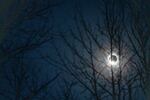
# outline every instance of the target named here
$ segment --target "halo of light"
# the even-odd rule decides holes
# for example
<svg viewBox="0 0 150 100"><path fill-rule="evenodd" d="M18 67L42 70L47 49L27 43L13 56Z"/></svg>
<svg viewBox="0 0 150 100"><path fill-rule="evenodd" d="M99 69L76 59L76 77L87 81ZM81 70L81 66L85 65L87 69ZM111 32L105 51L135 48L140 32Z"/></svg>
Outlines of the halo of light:
<svg viewBox="0 0 150 100"><path fill-rule="evenodd" d="M117 67L119 62L119 59L117 54L115 53L111 53L113 54L108 55L107 59L108 61L108 65L110 66Z"/></svg>

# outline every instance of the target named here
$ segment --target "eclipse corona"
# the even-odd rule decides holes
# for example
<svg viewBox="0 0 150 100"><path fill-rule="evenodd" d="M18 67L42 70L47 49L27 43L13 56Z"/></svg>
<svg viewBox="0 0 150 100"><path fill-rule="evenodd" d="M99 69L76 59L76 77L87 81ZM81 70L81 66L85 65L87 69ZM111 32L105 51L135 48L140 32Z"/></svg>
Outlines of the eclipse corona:
<svg viewBox="0 0 150 100"><path fill-rule="evenodd" d="M107 58L108 62L109 65L117 67L119 60L118 59L118 55L115 53L113 53L107 56L109 57Z"/></svg>

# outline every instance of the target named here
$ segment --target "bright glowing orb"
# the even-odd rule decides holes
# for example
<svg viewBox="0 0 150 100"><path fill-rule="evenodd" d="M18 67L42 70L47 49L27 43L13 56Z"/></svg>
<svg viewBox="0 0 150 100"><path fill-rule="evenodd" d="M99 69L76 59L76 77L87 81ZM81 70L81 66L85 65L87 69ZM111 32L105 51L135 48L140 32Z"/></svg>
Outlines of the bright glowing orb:
<svg viewBox="0 0 150 100"><path fill-rule="evenodd" d="M118 55L115 53L108 55L108 59L106 60L108 60L108 64L112 66L116 66L117 67L119 60L118 59Z"/></svg>

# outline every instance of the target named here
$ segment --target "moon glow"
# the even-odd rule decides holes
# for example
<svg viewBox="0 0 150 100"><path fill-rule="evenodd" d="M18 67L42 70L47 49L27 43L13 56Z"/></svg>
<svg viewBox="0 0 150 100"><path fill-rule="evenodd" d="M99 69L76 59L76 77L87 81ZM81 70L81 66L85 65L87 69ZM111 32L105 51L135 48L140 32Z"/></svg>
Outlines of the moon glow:
<svg viewBox="0 0 150 100"><path fill-rule="evenodd" d="M117 66L119 62L118 55L115 53L113 53L107 56L109 57L107 58L108 62L109 65L114 67L118 67Z"/></svg>

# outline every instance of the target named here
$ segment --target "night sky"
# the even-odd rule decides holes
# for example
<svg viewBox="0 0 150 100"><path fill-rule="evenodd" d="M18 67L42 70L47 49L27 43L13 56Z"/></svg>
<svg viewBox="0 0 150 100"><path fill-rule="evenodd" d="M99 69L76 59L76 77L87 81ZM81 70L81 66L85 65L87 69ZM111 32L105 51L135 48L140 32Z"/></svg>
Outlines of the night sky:
<svg viewBox="0 0 150 100"><path fill-rule="evenodd" d="M0 0L0 76L0 100L149 100L150 96L150 80L149 75L150 55L150 29L149 0L141 1L143 0L64 0Z"/></svg>

